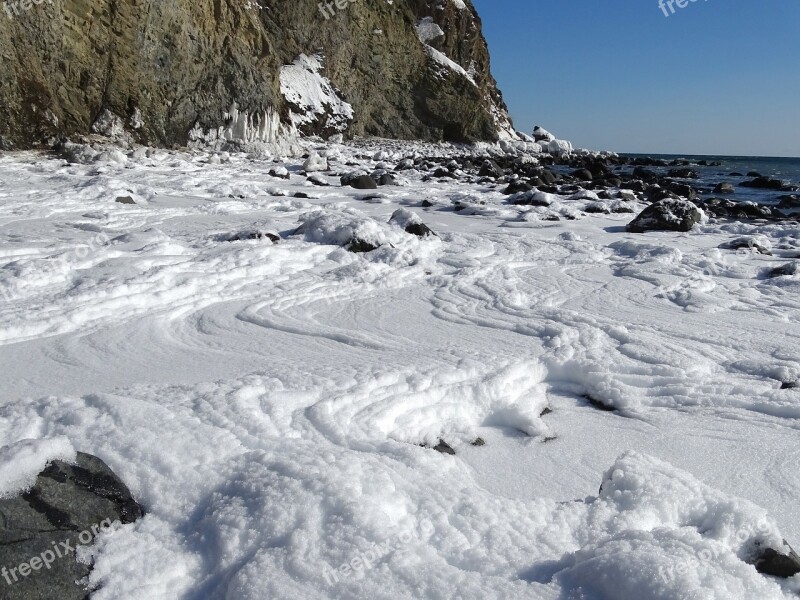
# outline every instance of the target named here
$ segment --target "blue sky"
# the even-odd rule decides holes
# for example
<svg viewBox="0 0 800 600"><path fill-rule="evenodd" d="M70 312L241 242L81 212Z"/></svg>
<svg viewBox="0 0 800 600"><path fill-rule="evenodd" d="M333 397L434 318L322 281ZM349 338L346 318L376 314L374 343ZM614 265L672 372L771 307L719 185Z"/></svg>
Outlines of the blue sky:
<svg viewBox="0 0 800 600"><path fill-rule="evenodd" d="M481 15L492 54L492 67L518 129L529 133L537 123L580 146L621 152L800 156L800 0L698 0L666 17L655 0L472 0Z"/></svg>

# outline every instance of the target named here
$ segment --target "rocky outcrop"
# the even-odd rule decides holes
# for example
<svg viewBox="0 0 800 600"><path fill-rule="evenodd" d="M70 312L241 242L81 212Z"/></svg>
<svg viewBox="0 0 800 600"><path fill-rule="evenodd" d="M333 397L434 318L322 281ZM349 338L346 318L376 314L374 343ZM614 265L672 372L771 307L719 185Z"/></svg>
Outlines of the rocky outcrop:
<svg viewBox="0 0 800 600"><path fill-rule="evenodd" d="M298 128L302 133L329 135L345 130L347 134L437 140L490 140L512 135L506 109L490 70L488 49L481 32L481 21L469 0L404 0L392 3L361 0L320 5L319 0L173 0L61 0L36 3L7 2L0 19L0 139L19 148L42 143L55 136L97 133L127 136L136 141L153 144L184 144L192 140L271 141ZM439 29L440 35L421 36L417 26L427 18Z"/></svg>

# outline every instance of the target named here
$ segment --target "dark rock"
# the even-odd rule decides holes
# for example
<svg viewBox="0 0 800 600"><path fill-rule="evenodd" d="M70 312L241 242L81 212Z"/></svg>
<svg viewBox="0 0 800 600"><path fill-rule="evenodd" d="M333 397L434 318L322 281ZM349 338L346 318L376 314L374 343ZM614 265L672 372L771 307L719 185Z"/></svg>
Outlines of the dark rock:
<svg viewBox="0 0 800 600"><path fill-rule="evenodd" d="M436 236L435 232L432 231L428 226L423 223L413 223L405 226L405 231L410 234L420 237Z"/></svg>
<svg viewBox="0 0 800 600"><path fill-rule="evenodd" d="M665 199L657 202L649 206L638 215L627 227L627 231L634 233L643 233L649 231L667 231L688 232L698 223L702 220L702 214L696 205L689 201L678 199Z"/></svg>
<svg viewBox="0 0 800 600"><path fill-rule="evenodd" d="M779 208L785 209L789 209L800 208L800 195L794 194L786 195L778 197L780 201Z"/></svg>
<svg viewBox="0 0 800 600"><path fill-rule="evenodd" d="M265 232L257 230L246 230L217 236L217 241L230 242L267 239L277 244L281 239L277 234L269 232Z"/></svg>
<svg viewBox="0 0 800 600"><path fill-rule="evenodd" d="M55 460L39 475L33 488L18 497L0 500L0 565L7 567L12 584L6 587L6 582L1 581L3 600L31 600L49 598L64 600L85 600L89 594L87 590L75 582L88 576L92 566L76 562L74 549L91 543L98 532L108 528L113 522L132 523L143 516L143 510L136 502L123 482L99 458L79 452L74 466ZM23 577L16 566L24 563L33 567L34 559L39 559L40 567ZM53 555L54 548L60 549L61 556Z"/></svg>
<svg viewBox="0 0 800 600"><path fill-rule="evenodd" d="M715 198L709 198L703 202L703 207L711 216L718 217L724 217L738 219L758 219L781 220L787 217L778 210L767 206L757 204L753 202L735 202L730 200Z"/></svg>
<svg viewBox="0 0 800 600"><path fill-rule="evenodd" d="M488 160L487 158L484 162L478 174L481 177L489 177L498 178L503 177L505 173L501 167L493 160Z"/></svg>
<svg viewBox="0 0 800 600"><path fill-rule="evenodd" d="M435 206L434 204L429 201L430 200L424 199L420 204L421 207L428 208Z"/></svg>
<svg viewBox="0 0 800 600"><path fill-rule="evenodd" d="M798 270L797 263L788 263L779 267L769 270L766 274L766 278L774 278L786 276L793 276L797 274Z"/></svg>
<svg viewBox="0 0 800 600"><path fill-rule="evenodd" d="M431 175L436 178L446 178L455 179L458 177L446 168L439 166Z"/></svg>
<svg viewBox="0 0 800 600"><path fill-rule="evenodd" d="M313 173L307 176L307 181L312 184L316 186L325 187L330 186L330 184L321 174Z"/></svg>
<svg viewBox="0 0 800 600"><path fill-rule="evenodd" d="M583 396L591 406L599 410L606 412L614 412L618 409L602 401L591 395L588 394Z"/></svg>
<svg viewBox="0 0 800 600"><path fill-rule="evenodd" d="M377 189L378 186L375 180L368 175L362 174L353 174L342 176L340 180L342 186L348 186L357 189Z"/></svg>
<svg viewBox="0 0 800 600"><path fill-rule="evenodd" d="M650 186L645 191L645 198L651 202L657 202L666 199L676 199L680 197L675 192L658 186Z"/></svg>
<svg viewBox="0 0 800 600"><path fill-rule="evenodd" d="M116 198L115 202L117 203L129 205L135 205L136 203L132 197L128 196L121 196Z"/></svg>
<svg viewBox="0 0 800 600"><path fill-rule="evenodd" d="M533 189L532 185L524 181L520 180L514 180L503 190L503 194L510 195L519 193L529 191Z"/></svg>
<svg viewBox="0 0 800 600"><path fill-rule="evenodd" d="M288 180L290 179L290 173L283 167L273 167L269 170L268 174L273 177Z"/></svg>
<svg viewBox="0 0 800 600"><path fill-rule="evenodd" d="M755 171L751 171L747 173L747 177L758 178L760 178L764 177L763 175L758 172Z"/></svg>
<svg viewBox="0 0 800 600"><path fill-rule="evenodd" d="M633 171L633 178L648 181L652 181L657 179L658 175L653 171L647 169L643 167L637 166Z"/></svg>
<svg viewBox="0 0 800 600"><path fill-rule="evenodd" d="M759 573L779 578L788 579L800 573L800 558L790 546L784 540L783 554L771 548L764 548L755 559L754 565Z"/></svg>
<svg viewBox="0 0 800 600"><path fill-rule="evenodd" d="M683 179L698 179L698 174L694 170L687 168L681 169L673 169L668 172L668 177Z"/></svg>
<svg viewBox="0 0 800 600"><path fill-rule="evenodd" d="M783 181L764 177L759 177L751 181L746 181L739 184L740 186L749 188L770 190L779 191L795 191L794 186L787 185Z"/></svg>
<svg viewBox="0 0 800 600"><path fill-rule="evenodd" d="M348 251L355 253L367 253L377 249L379 246L373 244L369 242L362 240L358 238L354 238L345 246Z"/></svg>
<svg viewBox="0 0 800 600"><path fill-rule="evenodd" d="M800 387L800 383L796 381L783 381L781 387L782 390L791 389L796 389L796 388Z"/></svg>
<svg viewBox="0 0 800 600"><path fill-rule="evenodd" d="M442 454L454 455L456 454L453 448L450 446L443 440L439 440L438 444L432 448Z"/></svg>
<svg viewBox="0 0 800 600"><path fill-rule="evenodd" d="M307 193L298 191L293 194L294 199L295 198L302 199L309 199L310 197Z"/></svg>
<svg viewBox="0 0 800 600"><path fill-rule="evenodd" d="M485 445L486 443L484 439L479 437L472 442L471 443L472 446L481 447Z"/></svg>
<svg viewBox="0 0 800 600"><path fill-rule="evenodd" d="M672 192L680 197L693 201L697 199L698 195L695 189L688 185L675 182L667 182L667 188Z"/></svg>
<svg viewBox="0 0 800 600"><path fill-rule="evenodd" d="M720 183L714 188L713 193L718 194L735 194L735 188L732 184L728 183Z"/></svg>
<svg viewBox="0 0 800 600"><path fill-rule="evenodd" d="M592 181L594 177L591 171L587 169L579 169L571 173L572 177L574 177L579 181Z"/></svg>
<svg viewBox="0 0 800 600"><path fill-rule="evenodd" d="M389 173L385 173L381 175L378 181L378 185L383 186L394 186L398 185L394 175Z"/></svg>
<svg viewBox="0 0 800 600"><path fill-rule="evenodd" d="M737 172L733 172L729 174L729 176L734 177L741 177L745 176L741 173Z"/></svg>

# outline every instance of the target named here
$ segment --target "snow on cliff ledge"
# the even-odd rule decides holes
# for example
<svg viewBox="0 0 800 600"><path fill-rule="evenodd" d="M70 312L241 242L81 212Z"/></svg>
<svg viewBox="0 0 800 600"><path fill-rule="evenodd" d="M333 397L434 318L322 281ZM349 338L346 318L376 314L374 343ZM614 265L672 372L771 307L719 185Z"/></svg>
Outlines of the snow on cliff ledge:
<svg viewBox="0 0 800 600"><path fill-rule="evenodd" d="M330 80L321 74L323 68L322 57L318 55L310 56L301 53L292 64L281 67L280 78L281 92L291 108L290 121L301 132L304 126L324 120L324 127L338 131L344 131L355 116L352 106L342 99Z"/></svg>

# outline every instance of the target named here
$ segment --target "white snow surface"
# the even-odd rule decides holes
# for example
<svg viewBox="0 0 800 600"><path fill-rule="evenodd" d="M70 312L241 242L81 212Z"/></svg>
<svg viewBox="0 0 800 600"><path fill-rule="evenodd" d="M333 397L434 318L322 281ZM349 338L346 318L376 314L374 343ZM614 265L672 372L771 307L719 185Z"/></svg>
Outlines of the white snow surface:
<svg viewBox="0 0 800 600"><path fill-rule="evenodd" d="M12 497L31 488L34 484L39 473L53 460L74 461L76 457L76 453L68 438L64 436L56 436L51 438L37 439L27 439L13 442L0 448L0 498Z"/></svg>
<svg viewBox="0 0 800 600"><path fill-rule="evenodd" d="M305 146L328 160L330 187L311 186L301 174L303 159L254 160L243 154L154 150L76 164L34 153L0 154L0 400L1 490L22 489L48 461L78 450L98 455L120 476L146 510L145 518L102 536L93 549L92 599L508 599L582 600L795 599L800 583L761 576L750 563L758 547L800 546L797 506L800 489L800 389L779 389L800 376L800 277L760 278L765 268L783 265L800 240L792 224L701 224L692 233L625 233L631 214L583 214L594 195L548 196L549 207L511 206L498 185L432 179L413 167L376 193L338 187L338 176L355 168L370 173L417 156L456 156L463 148L380 141ZM775 255L720 248L733 239L762 235ZM401 225L419 218L439 235L421 239L405 232ZM342 247L354 234L381 247L356 255ZM234 232L280 231L279 244ZM441 439L457 452L453 457L430 449ZM277 164L286 166L290 180L266 174ZM606 413L590 405L588 398L618 410ZM133 205L114 202L121 195L144 200Z"/></svg>

